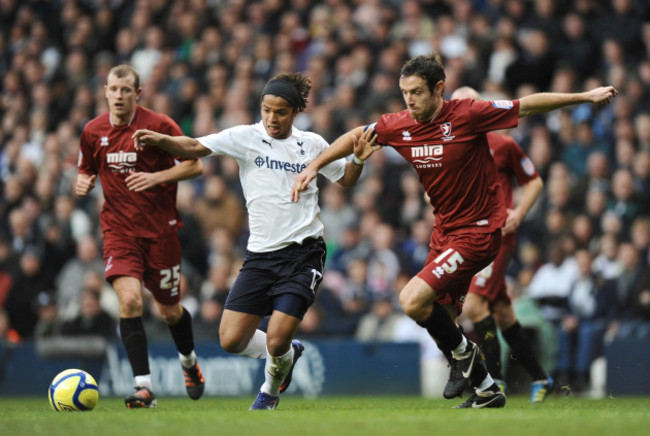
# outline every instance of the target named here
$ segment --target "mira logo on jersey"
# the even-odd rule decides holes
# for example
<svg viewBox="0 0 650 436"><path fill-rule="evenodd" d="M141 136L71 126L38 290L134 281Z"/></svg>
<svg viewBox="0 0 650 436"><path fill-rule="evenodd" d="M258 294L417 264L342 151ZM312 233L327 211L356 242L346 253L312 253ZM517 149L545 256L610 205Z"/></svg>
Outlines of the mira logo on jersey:
<svg viewBox="0 0 650 436"><path fill-rule="evenodd" d="M107 153L106 156L107 163L112 172L117 173L126 173L135 172L135 167L137 163L137 152L125 152L121 150L119 152L113 153Z"/></svg>
<svg viewBox="0 0 650 436"><path fill-rule="evenodd" d="M438 162L443 158L443 145L428 145L426 144L422 146L411 147L411 155L415 168L431 168L442 167L442 162Z"/></svg>
<svg viewBox="0 0 650 436"><path fill-rule="evenodd" d="M286 162L279 160L272 159L267 156L266 157L258 156L254 161L256 165L260 168L265 167L269 169L275 170L279 170L294 173L299 173L306 168L307 164L303 163L298 163Z"/></svg>

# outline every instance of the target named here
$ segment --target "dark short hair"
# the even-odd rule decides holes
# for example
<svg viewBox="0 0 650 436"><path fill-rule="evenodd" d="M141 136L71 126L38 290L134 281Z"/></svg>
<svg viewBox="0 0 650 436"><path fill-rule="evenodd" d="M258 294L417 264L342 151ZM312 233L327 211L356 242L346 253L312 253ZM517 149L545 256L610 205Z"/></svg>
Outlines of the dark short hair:
<svg viewBox="0 0 650 436"><path fill-rule="evenodd" d="M299 96L297 104L294 106L297 112L303 111L306 107L308 101L308 97L312 87L311 80L307 77L300 73L282 73L284 74L279 74L271 78L268 83L277 80L283 80L289 82L297 89Z"/></svg>
<svg viewBox="0 0 650 436"><path fill-rule="evenodd" d="M430 91L433 92L436 84L440 81L444 82L446 78L444 68L440 57L437 53L430 55L421 55L411 59L405 63L400 72L400 77L418 76L425 80Z"/></svg>
<svg viewBox="0 0 650 436"><path fill-rule="evenodd" d="M112 74L113 75L118 78L122 78L131 75L134 77L134 84L136 91L140 86L140 80L139 75L135 69L129 65L122 64L112 68L109 72L107 78Z"/></svg>

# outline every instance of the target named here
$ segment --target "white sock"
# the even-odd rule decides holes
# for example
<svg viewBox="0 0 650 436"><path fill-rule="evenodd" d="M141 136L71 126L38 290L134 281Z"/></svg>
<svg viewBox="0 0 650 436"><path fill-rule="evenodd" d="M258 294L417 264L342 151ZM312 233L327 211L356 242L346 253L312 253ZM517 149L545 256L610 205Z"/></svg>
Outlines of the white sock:
<svg viewBox="0 0 650 436"><path fill-rule="evenodd" d="M265 369L265 381L261 388L261 391L272 396L278 396L280 386L281 386L293 363L294 349L290 347L289 351L283 355L279 356L274 356L268 355L266 360Z"/></svg>
<svg viewBox="0 0 650 436"><path fill-rule="evenodd" d="M455 357L466 352L466 348L468 344L467 340L463 334L461 343L453 350L452 351L452 355Z"/></svg>
<svg viewBox="0 0 650 436"><path fill-rule="evenodd" d="M141 387L146 387L153 391L151 374L145 374L147 375L143 375L135 376L135 385Z"/></svg>
<svg viewBox="0 0 650 436"><path fill-rule="evenodd" d="M493 385L494 381L489 373L486 377L476 389L477 393L479 392L483 392Z"/></svg>
<svg viewBox="0 0 650 436"><path fill-rule="evenodd" d="M266 333L260 330L256 330L254 334L246 346L241 352L236 354L243 356L258 359L263 359L267 358L266 337Z"/></svg>
<svg viewBox="0 0 650 436"><path fill-rule="evenodd" d="M192 350L192 352L188 355L184 355L180 353L179 354L180 361L183 367L188 368L190 368L195 365L196 361L196 354L194 350Z"/></svg>

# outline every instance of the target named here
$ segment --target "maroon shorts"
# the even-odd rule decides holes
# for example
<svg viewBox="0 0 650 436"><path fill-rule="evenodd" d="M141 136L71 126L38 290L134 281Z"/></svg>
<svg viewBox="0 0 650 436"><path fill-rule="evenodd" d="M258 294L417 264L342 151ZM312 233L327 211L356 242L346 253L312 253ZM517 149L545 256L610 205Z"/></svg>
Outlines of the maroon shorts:
<svg viewBox="0 0 650 436"><path fill-rule="evenodd" d="M151 292L156 301L164 305L174 305L180 301L180 273L181 251L180 243L177 235L173 234L158 238L140 238L127 236L108 231L104 233L103 245L106 280L111 283L120 276L126 276L133 277L143 282L146 289Z"/></svg>
<svg viewBox="0 0 650 436"><path fill-rule="evenodd" d="M457 314L461 313L464 300L473 276L491 263L497 254L501 244L501 229L491 233L472 233L445 235L436 234L432 235L429 254L424 267L417 275L433 288L436 293L436 302L442 305L453 304L457 310Z"/></svg>
<svg viewBox="0 0 650 436"><path fill-rule="evenodd" d="M468 293L473 293L481 296L487 299L490 305L492 305L499 300L511 305L511 300L507 293L505 278L505 273L514 252L516 244L516 237L514 233L503 237L501 248L493 262L474 276L469 288Z"/></svg>

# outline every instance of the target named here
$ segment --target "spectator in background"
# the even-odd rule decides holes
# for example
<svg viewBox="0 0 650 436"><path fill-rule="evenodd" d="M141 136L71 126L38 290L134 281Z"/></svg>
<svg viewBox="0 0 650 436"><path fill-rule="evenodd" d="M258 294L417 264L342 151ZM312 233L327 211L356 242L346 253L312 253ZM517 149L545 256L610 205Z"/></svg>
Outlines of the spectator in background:
<svg viewBox="0 0 650 436"><path fill-rule="evenodd" d="M576 126L575 139L572 143L567 145L563 151L561 156L562 160L569 168L572 173L578 177L583 177L587 172L586 165L589 161L590 156L594 153L599 152L607 157L608 150L605 144L598 141L594 134L591 124L587 121L582 121ZM596 172L595 176L603 176L601 168L591 169ZM602 162L596 164L602 166Z"/></svg>
<svg viewBox="0 0 650 436"><path fill-rule="evenodd" d="M607 193L599 189L591 189L586 193L585 202L585 213L590 220L597 236L602 233L601 223L603 215L606 209L607 203Z"/></svg>
<svg viewBox="0 0 650 436"><path fill-rule="evenodd" d="M614 295L612 304L613 320L608 327L605 338L609 342L614 338L634 338L647 337L647 324L638 322L646 318L648 305L647 297L648 281L647 267L639 262L638 252L632 244L624 243L619 246L618 257L621 261L622 270L619 275L609 280L603 285L610 294Z"/></svg>
<svg viewBox="0 0 650 436"><path fill-rule="evenodd" d="M71 336L100 336L108 340L113 340L116 336L116 323L112 316L101 308L100 301L100 294L93 290L87 289L82 292L81 297L80 311L78 315L70 320L64 322L61 327L61 334Z"/></svg>
<svg viewBox="0 0 650 436"><path fill-rule="evenodd" d="M178 184L177 201L177 207L180 218L183 223L183 227L178 232L180 242L183 249L182 255L198 272L201 276L205 276L208 268L207 263L207 245L205 240L207 235L204 235L199 221L195 213L196 199L196 194L194 185L189 181L183 181Z"/></svg>
<svg viewBox="0 0 650 436"><path fill-rule="evenodd" d="M4 307L9 317L11 328L15 330L22 338L28 339L33 337L35 326L38 320L36 298L40 292L48 290L41 273L42 255L37 247L27 246L20 255L19 266L16 276L12 278L12 285L4 303Z"/></svg>
<svg viewBox="0 0 650 436"><path fill-rule="evenodd" d="M558 52L558 62L563 65L568 65L577 72L579 80L583 80L590 76L597 67L598 55L598 47L593 35L590 34L590 28L586 25L585 20L579 13L571 10L564 18L562 24L563 36L558 44L554 44L553 49Z"/></svg>
<svg viewBox="0 0 650 436"><path fill-rule="evenodd" d="M577 276L577 267L573 258L565 252L559 240L555 240L550 243L547 257L549 260L536 271L526 291L526 295L536 301L545 320L550 322L557 327L562 319L566 314L568 310L568 300L569 288Z"/></svg>
<svg viewBox="0 0 650 436"><path fill-rule="evenodd" d="M593 272L606 281L619 276L622 270L622 266L618 258L619 242L617 237L612 234L605 234L600 237L595 259L593 259L592 266Z"/></svg>
<svg viewBox="0 0 650 436"><path fill-rule="evenodd" d="M205 177L203 193L197 202L194 211L201 225L204 237L210 237L214 230L220 227L225 228L229 233L232 238L236 238L240 233L244 225L244 209L241 200L234 195L228 188L223 178L217 175L209 175Z"/></svg>
<svg viewBox="0 0 650 436"><path fill-rule="evenodd" d="M79 241L77 245L76 256L68 261L60 271L56 278L57 302L60 316L64 319L68 320L76 317L79 313L82 292L84 284L84 279L87 273L94 273L103 275L104 269L104 263L101 257L100 250L94 237L92 236L86 236Z"/></svg>
<svg viewBox="0 0 650 436"><path fill-rule="evenodd" d="M613 174L612 181L612 197L607 207L617 215L621 219L622 223L621 235L625 238L629 237L629 233L632 222L640 212L640 205L636 196L634 185L634 180L632 174L629 170L619 169Z"/></svg>
<svg viewBox="0 0 650 436"><path fill-rule="evenodd" d="M336 184L329 184L323 188L322 193L321 216L325 230L325 235L328 245L332 247L331 251L334 252L342 245L346 228L353 223L357 216L356 212L352 206L346 202L346 193L343 188Z"/></svg>
<svg viewBox="0 0 650 436"><path fill-rule="evenodd" d="M45 338L57 336L61 334L62 320L59 316L57 304L54 294L50 292L43 291L38 294L35 301L38 313L38 320L35 327L34 338L38 340Z"/></svg>
<svg viewBox="0 0 650 436"><path fill-rule="evenodd" d="M609 165L607 155L600 151L594 151L587 156L586 167L586 173L581 176L577 179L576 187L573 189L572 202L579 204L582 210L585 206L585 201L587 193L591 190L596 189L606 193L610 192L610 182Z"/></svg>
<svg viewBox="0 0 650 436"><path fill-rule="evenodd" d="M371 295L371 301L386 295L392 295L394 292L394 285L400 271L400 260L393 249L394 245L394 231L392 227L386 224L382 223L373 228L371 236L371 250L367 262L367 282Z"/></svg>
<svg viewBox="0 0 650 436"><path fill-rule="evenodd" d="M578 276L570 287L568 295L568 314L562 318L558 331L559 354L556 369L559 385L564 386L571 386L572 390L579 393L584 392L589 385L589 373L591 365L595 358L602 354L603 338L612 303L610 294L602 289L602 279L592 272L591 255L586 249L576 251L575 255L578 271Z"/></svg>
<svg viewBox="0 0 650 436"><path fill-rule="evenodd" d="M30 219L29 214L21 207L13 209L9 214L9 222L12 239L12 249L18 254L22 254L28 247L35 248L40 250L42 243L41 236L39 235L36 227Z"/></svg>
<svg viewBox="0 0 650 436"><path fill-rule="evenodd" d="M396 325L403 316L395 310L394 303L394 295L390 293L375 296L371 303L369 313L365 314L360 320L355 333L355 339L364 342L387 342L394 340Z"/></svg>
<svg viewBox="0 0 650 436"><path fill-rule="evenodd" d="M219 293L201 302L198 316L194 320L194 331L197 340L214 342L218 340L219 334L219 327L223 311L223 306L225 302L225 299L221 299Z"/></svg>
<svg viewBox="0 0 650 436"><path fill-rule="evenodd" d="M4 307L4 303L10 292L14 279L17 277L19 269L19 258L12 249L11 245L11 241L7 234L0 230L0 308Z"/></svg>
<svg viewBox="0 0 650 436"><path fill-rule="evenodd" d="M640 208L639 213L647 216L650 211L650 151L642 151L633 156L634 160L632 166L635 192L638 199Z"/></svg>
<svg viewBox="0 0 650 436"><path fill-rule="evenodd" d="M648 266L650 266L650 218L641 217L643 218L638 218L633 222L631 232L631 242L638 251L641 264Z"/></svg>

